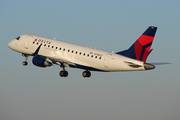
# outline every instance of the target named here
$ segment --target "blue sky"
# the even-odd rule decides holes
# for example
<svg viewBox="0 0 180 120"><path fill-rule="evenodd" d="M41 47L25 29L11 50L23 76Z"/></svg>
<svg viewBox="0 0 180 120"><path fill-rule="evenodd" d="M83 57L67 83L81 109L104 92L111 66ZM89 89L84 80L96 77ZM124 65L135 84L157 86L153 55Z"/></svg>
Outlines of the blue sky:
<svg viewBox="0 0 180 120"><path fill-rule="evenodd" d="M180 0L174 0L169 1L159 0L154 1L146 0L127 1L117 0L93 0L89 1L85 0L79 0L75 1L71 0L50 1L46 0L34 0L28 1L18 0L14 1L10 0L1 0L0 5L0 31L1 39L0 50L1 54L0 65L0 120L47 120L51 119L58 120L111 120L109 119L118 120L150 120L154 119L163 120L180 120L179 110L180 112L180 83L179 70L180 66L179 62L180 58L179 53L179 37L180 19L179 10ZM56 65L45 69L36 67L31 62L33 57L28 58L29 65L25 67L22 64L23 58L20 53L15 52L8 48L7 44L16 37L23 34L34 34L52 38L56 37L57 40L62 40L68 42L91 47L107 51L120 51L126 49L151 25L159 27L156 34L152 47L153 51L146 62L170 62L170 65L158 66L154 70L150 71L128 72L110 73L92 72L92 77L88 79L83 79L82 74L83 70L68 68L69 76L66 78L62 78L58 75L61 68Z"/></svg>

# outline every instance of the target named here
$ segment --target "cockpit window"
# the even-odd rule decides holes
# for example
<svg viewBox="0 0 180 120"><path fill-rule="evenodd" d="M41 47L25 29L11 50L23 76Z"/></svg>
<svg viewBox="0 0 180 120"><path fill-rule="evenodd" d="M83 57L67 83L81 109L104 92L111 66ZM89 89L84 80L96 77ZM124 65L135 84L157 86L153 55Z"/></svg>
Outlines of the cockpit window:
<svg viewBox="0 0 180 120"><path fill-rule="evenodd" d="M21 39L20 38L20 36L15 39L17 40Z"/></svg>

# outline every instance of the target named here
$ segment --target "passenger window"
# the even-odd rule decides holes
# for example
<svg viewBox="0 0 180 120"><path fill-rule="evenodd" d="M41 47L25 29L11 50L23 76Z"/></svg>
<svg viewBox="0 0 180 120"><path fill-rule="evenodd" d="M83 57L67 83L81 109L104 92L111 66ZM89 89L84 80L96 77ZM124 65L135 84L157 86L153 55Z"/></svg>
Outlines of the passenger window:
<svg viewBox="0 0 180 120"><path fill-rule="evenodd" d="M83 55L85 56L85 52Z"/></svg>
<svg viewBox="0 0 180 120"><path fill-rule="evenodd" d="M73 50L72 53L74 52Z"/></svg>
<svg viewBox="0 0 180 120"><path fill-rule="evenodd" d="M98 58L101 59L101 57Z"/></svg>
<svg viewBox="0 0 180 120"><path fill-rule="evenodd" d="M93 56L94 55L90 56L93 57Z"/></svg>
<svg viewBox="0 0 180 120"><path fill-rule="evenodd" d="M61 50L61 48L58 49Z"/></svg>
<svg viewBox="0 0 180 120"><path fill-rule="evenodd" d="M67 51L70 52L70 50Z"/></svg>
<svg viewBox="0 0 180 120"><path fill-rule="evenodd" d="M51 47L54 48L54 46Z"/></svg>
<svg viewBox="0 0 180 120"><path fill-rule="evenodd" d="M78 53L76 50L76 55Z"/></svg>
<svg viewBox="0 0 180 120"><path fill-rule="evenodd" d="M46 46L46 44L43 45Z"/></svg>
<svg viewBox="0 0 180 120"><path fill-rule="evenodd" d="M47 46L50 47L50 45Z"/></svg>
<svg viewBox="0 0 180 120"><path fill-rule="evenodd" d="M58 49L58 47L55 48Z"/></svg>
<svg viewBox="0 0 180 120"><path fill-rule="evenodd" d="M78 54L81 55L81 52Z"/></svg>
<svg viewBox="0 0 180 120"><path fill-rule="evenodd" d="M87 57L89 57L89 54L87 54Z"/></svg>
<svg viewBox="0 0 180 120"><path fill-rule="evenodd" d="M38 41L37 44L38 46Z"/></svg>
<svg viewBox="0 0 180 120"><path fill-rule="evenodd" d="M94 57L97 58L97 56Z"/></svg>
<svg viewBox="0 0 180 120"><path fill-rule="evenodd" d="M65 51L65 49L62 50Z"/></svg>
<svg viewBox="0 0 180 120"><path fill-rule="evenodd" d="M34 41L33 44L35 43Z"/></svg>

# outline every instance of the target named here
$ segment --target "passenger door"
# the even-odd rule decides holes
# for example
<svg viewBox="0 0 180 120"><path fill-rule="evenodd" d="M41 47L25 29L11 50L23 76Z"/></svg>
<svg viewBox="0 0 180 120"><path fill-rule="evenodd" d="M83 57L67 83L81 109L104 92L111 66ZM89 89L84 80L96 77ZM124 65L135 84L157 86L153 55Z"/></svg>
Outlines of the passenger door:
<svg viewBox="0 0 180 120"><path fill-rule="evenodd" d="M28 49L29 47L29 42L32 38L34 36L28 35L25 41L24 46L25 44L25 49Z"/></svg>

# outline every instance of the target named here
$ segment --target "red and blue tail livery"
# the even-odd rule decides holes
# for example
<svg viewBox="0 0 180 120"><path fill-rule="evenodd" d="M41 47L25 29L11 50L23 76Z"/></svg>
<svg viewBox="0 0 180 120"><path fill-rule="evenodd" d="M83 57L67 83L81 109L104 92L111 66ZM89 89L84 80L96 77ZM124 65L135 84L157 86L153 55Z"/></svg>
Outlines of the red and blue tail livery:
<svg viewBox="0 0 180 120"><path fill-rule="evenodd" d="M151 47L153 41L157 28L158 27L150 26L135 42L128 50L120 51L122 52L118 52L115 54L118 54L128 57L141 61L146 62L146 60L148 56L152 50Z"/></svg>

